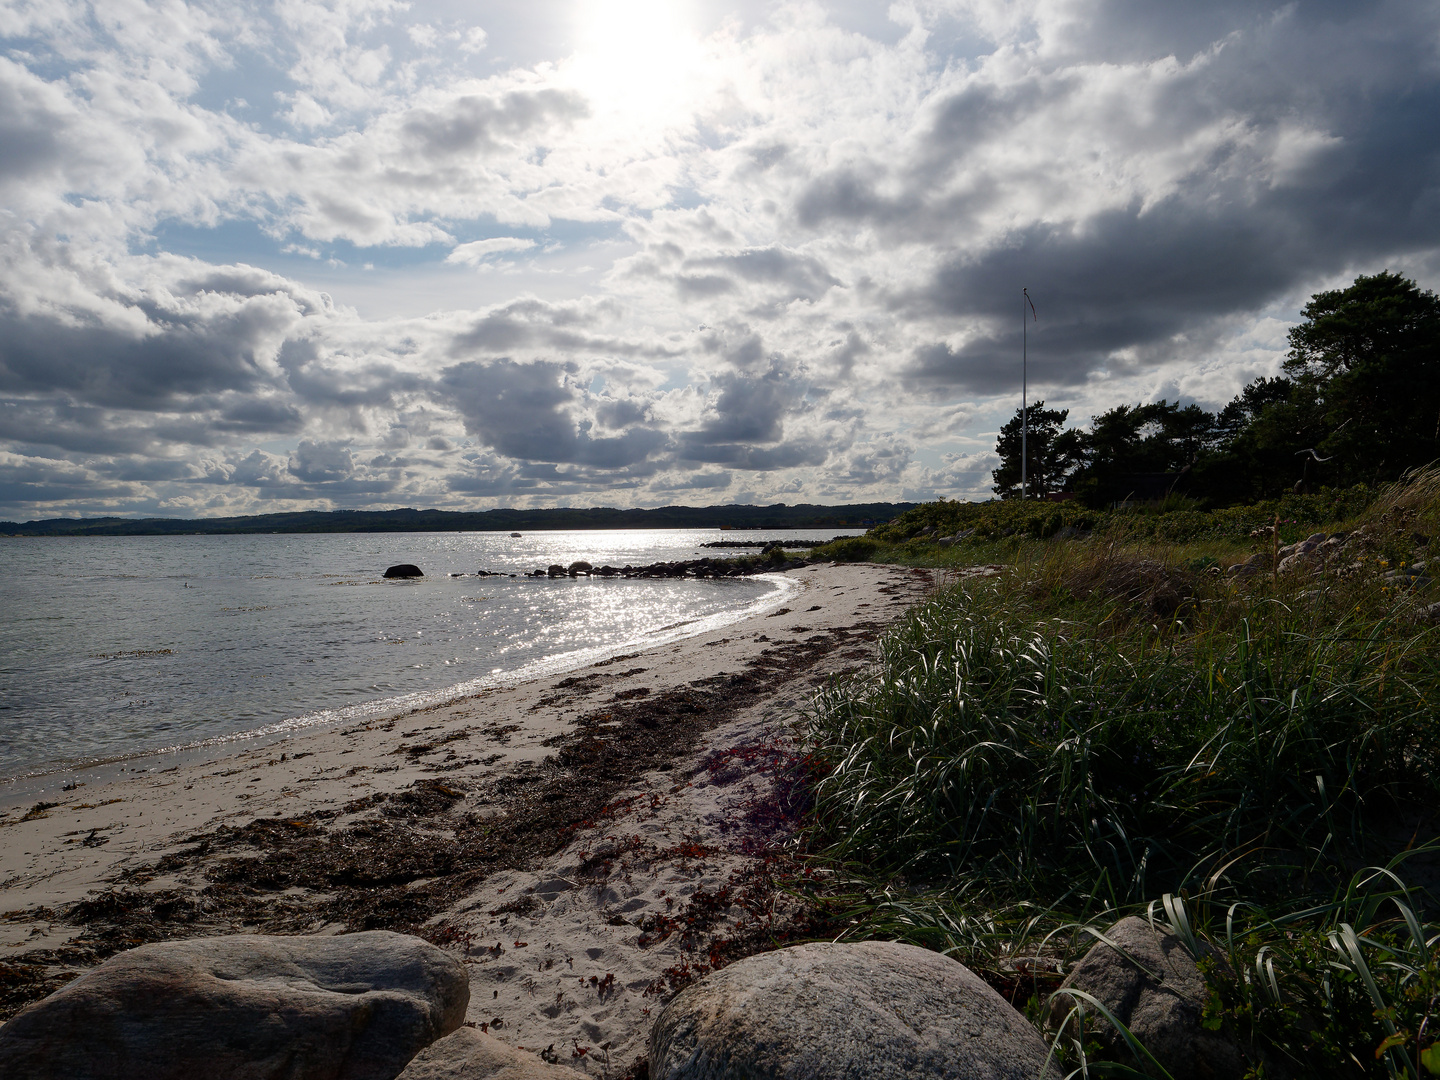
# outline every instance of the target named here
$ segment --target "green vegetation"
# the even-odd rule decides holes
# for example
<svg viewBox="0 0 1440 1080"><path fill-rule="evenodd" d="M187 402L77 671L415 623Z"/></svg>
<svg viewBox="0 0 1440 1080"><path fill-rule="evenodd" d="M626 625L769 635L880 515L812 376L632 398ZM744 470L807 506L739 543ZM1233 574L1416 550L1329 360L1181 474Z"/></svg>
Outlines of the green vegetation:
<svg viewBox="0 0 1440 1080"><path fill-rule="evenodd" d="M943 500L911 508L886 524L872 529L864 536L814 549L814 557L846 561L910 562L922 565L963 565L975 562L978 548L997 556L1013 557L1029 541L1084 534L1107 543L1162 541L1170 543L1216 542L1215 551L1232 553L1249 550L1253 532L1270 527L1279 517L1281 543L1291 543L1319 529L1335 528L1357 518L1376 502L1377 492L1362 485L1342 490L1323 489L1310 495L1291 494L1254 504L1204 511L1192 500L1177 495L1156 503L1115 510L1090 508L1078 501L1057 502L1008 500L973 504ZM934 540L966 533L953 549L938 548Z"/></svg>
<svg viewBox="0 0 1440 1080"><path fill-rule="evenodd" d="M929 504L870 534L874 558L947 565L1004 562L1002 573L945 585L882 639L873 670L821 692L806 720L815 804L811 840L832 866L856 936L888 936L954 952L1037 1017L1060 978L1026 957L1065 961L1089 944L1078 928L1145 911L1211 944L1228 963L1207 963L1212 997L1206 1021L1233 1033L1250 1055L1255 1075L1421 1076L1440 1051L1440 923L1431 889L1440 882L1440 630L1427 608L1440 598L1424 578L1387 578L1391 568L1423 558L1440 525L1440 470L1424 470L1396 487L1328 492L1210 514L1174 504L1140 513L1098 512L1073 503ZM1221 569L1253 551L1268 559L1277 541L1262 530L1280 514L1282 544L1322 527L1360 532L1341 560L1320 573L1228 575ZM1057 1047L1075 1066L1101 1044L1065 1038ZM975 532L945 549L933 540L964 528Z"/></svg>
<svg viewBox="0 0 1440 1080"><path fill-rule="evenodd" d="M1257 379L1216 415L1179 403L1122 404L1091 418L1089 429L1063 429L1069 413L1036 402L1030 411L1026 458L1030 495L1064 490L1096 508L1131 499L1152 500L1177 491L1215 507L1253 501L1282 490L1310 491L1322 484L1338 487L1394 481L1406 471L1440 458L1440 299L1401 276L1387 273L1359 277L1350 288L1316 294L1302 312L1304 320L1289 332L1290 351L1280 377ZM1007 500L1020 495L1020 411L1002 430L996 447L1002 463L994 472L994 491Z"/></svg>

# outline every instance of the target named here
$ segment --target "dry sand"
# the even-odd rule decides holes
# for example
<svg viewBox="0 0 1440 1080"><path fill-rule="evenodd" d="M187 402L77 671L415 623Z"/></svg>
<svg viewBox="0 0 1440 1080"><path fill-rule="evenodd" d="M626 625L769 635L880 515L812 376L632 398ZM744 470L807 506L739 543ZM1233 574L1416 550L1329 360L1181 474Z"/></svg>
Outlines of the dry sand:
<svg viewBox="0 0 1440 1080"><path fill-rule="evenodd" d="M14 808L0 816L0 1012L4 1017L114 952L150 940L232 932L328 933L378 927L415 931L463 955L473 971L469 1023L585 1072L618 1076L643 1050L651 1013L677 988L710 967L807 932L806 915L774 879L793 867L784 847L800 812L790 726L817 686L868 661L877 632L932 587L929 572L864 564L791 570L800 588L776 611L680 642L393 718L299 735L279 745L230 748L207 760L172 766L141 761L122 779L89 782L52 797L58 805Z"/></svg>

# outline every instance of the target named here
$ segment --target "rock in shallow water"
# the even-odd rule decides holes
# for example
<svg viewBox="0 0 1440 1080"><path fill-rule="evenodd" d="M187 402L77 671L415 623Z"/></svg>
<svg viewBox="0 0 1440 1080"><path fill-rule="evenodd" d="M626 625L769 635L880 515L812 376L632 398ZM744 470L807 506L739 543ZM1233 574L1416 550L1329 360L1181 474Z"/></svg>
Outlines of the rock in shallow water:
<svg viewBox="0 0 1440 1080"><path fill-rule="evenodd" d="M151 944L120 954L54 994L22 1011L0 1030L0 1075L10 1080L283 1080L392 1080L418 1050L461 1025L469 997L468 977L462 963L420 939L382 930L335 937L266 937L249 935Z"/></svg>
<svg viewBox="0 0 1440 1080"><path fill-rule="evenodd" d="M889 941L849 944L806 944L744 959L709 976L676 996L658 1016L650 1041L650 1076L655 1080L921 1080L1029 1080L1059 1074L1045 1069L1048 1047L1035 1029L987 984L958 962L928 950Z"/></svg>
<svg viewBox="0 0 1440 1080"><path fill-rule="evenodd" d="M417 566L413 564L397 564L387 568L384 572L383 577L388 579L393 578L415 578L424 576L423 571Z"/></svg>

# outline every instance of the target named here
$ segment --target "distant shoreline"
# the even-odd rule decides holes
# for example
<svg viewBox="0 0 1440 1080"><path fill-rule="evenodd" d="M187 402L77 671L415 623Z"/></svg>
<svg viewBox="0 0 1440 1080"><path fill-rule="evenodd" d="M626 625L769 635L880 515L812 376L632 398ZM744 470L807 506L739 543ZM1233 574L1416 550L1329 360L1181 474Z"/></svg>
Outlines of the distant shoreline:
<svg viewBox="0 0 1440 1080"><path fill-rule="evenodd" d="M758 506L665 507L653 509L567 508L522 510L498 509L476 512L404 509L372 511L308 511L220 518L58 518L23 522L0 522L0 537L279 533L459 532L563 531L617 529L682 529L771 530L845 528L858 529L884 523L919 504L905 502L827 506L810 504Z"/></svg>

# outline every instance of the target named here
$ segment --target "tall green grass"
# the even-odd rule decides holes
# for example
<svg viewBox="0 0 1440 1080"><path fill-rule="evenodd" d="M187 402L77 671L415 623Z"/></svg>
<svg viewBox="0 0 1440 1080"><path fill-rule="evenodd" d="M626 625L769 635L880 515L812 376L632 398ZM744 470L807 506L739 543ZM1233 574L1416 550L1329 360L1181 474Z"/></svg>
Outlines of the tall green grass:
<svg viewBox="0 0 1440 1080"><path fill-rule="evenodd" d="M957 586L937 594L882 640L875 670L864 680L832 687L817 697L806 732L817 769L816 823L834 857L919 881L937 878L990 896L1116 909L1159 893L1249 875L1245 894L1322 888L1383 847L1407 814L1440 803L1440 673L1433 630L1406 633L1353 616L1298 632L1263 616L1186 646L1146 627L1116 639L1064 619L1034 620L996 596Z"/></svg>
<svg viewBox="0 0 1440 1080"><path fill-rule="evenodd" d="M1440 524L1440 472L1431 468L1373 497L1343 525L1365 536L1319 575L1229 577L1220 569L1247 545L1269 549L1270 540L1113 536L1081 542L1010 541L983 546L986 561L1007 554L1010 567L1000 578L945 586L880 640L873 669L819 693L803 723L814 769L811 847L832 870L830 896L851 922L851 935L902 939L951 953L981 971L1041 1023L1064 966L1094 941L1085 934L1131 912L1161 918L1224 958L1202 962L1212 993L1205 1021L1232 1034L1250 1056L1254 1076L1440 1076L1440 923L1436 922L1440 843L1440 627L1424 617L1437 589L1385 580L1385 569L1423 557ZM1081 1070L1126 1051L1068 1031L1053 1037L1063 1060ZM889 552L923 558L910 539ZM1156 1071L1135 1051L1128 1067Z"/></svg>

